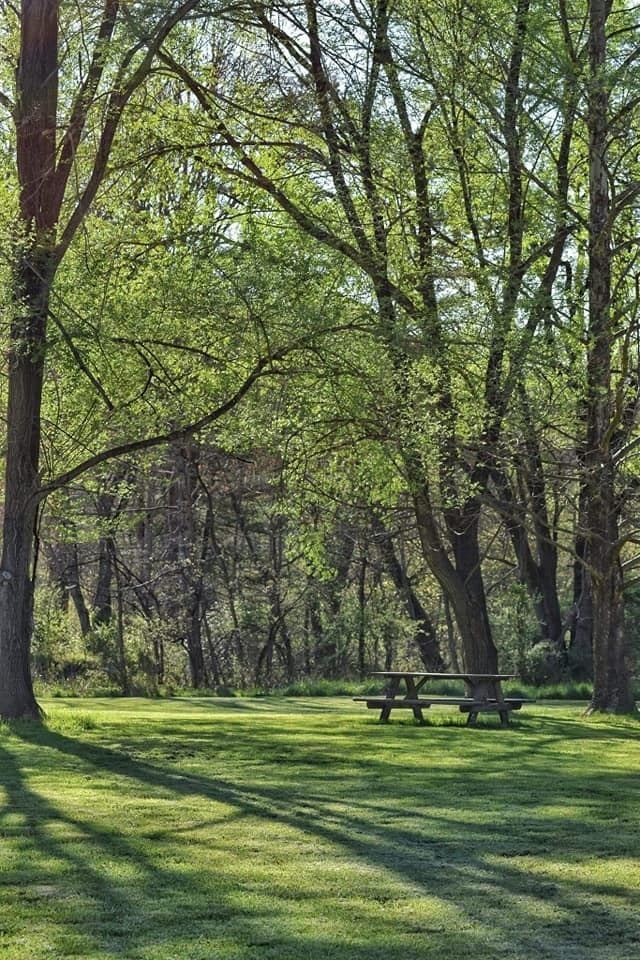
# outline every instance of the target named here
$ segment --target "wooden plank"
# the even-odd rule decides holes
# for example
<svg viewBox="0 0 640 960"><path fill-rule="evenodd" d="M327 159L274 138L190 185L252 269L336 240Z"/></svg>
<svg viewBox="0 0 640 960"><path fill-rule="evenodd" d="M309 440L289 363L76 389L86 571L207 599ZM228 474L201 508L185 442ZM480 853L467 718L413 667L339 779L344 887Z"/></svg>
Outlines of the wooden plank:
<svg viewBox="0 0 640 960"><path fill-rule="evenodd" d="M474 706L481 710L485 709L489 710L494 709L521 709L522 701L508 699L500 700L492 698L483 698L481 699L471 700Z"/></svg>
<svg viewBox="0 0 640 960"><path fill-rule="evenodd" d="M433 704L449 704L453 705L466 704L472 704L475 702L472 698L462 697L404 698L364 697L355 697L353 701L360 702L366 702L368 706L373 706L380 707L384 706L399 707L427 707Z"/></svg>
<svg viewBox="0 0 640 960"><path fill-rule="evenodd" d="M535 700L527 700L519 698L504 698L504 700L498 700L494 698L484 699L477 699L470 697L453 697L441 696L410 698L399 697L395 698L380 696L362 696L353 698L354 702L361 702L374 703L379 706L389 704L396 706L403 705L408 706L434 704L476 704L480 705L489 704L499 706L503 704L513 708L518 708L524 703L535 703Z"/></svg>
<svg viewBox="0 0 640 960"><path fill-rule="evenodd" d="M477 710L483 712L489 711L512 710L521 709L523 703L536 702L509 698L502 700L491 699L483 700L477 700L467 697L444 697L410 698L362 697L355 697L353 702L365 702L369 708L428 708L433 705L459 705L461 710Z"/></svg>

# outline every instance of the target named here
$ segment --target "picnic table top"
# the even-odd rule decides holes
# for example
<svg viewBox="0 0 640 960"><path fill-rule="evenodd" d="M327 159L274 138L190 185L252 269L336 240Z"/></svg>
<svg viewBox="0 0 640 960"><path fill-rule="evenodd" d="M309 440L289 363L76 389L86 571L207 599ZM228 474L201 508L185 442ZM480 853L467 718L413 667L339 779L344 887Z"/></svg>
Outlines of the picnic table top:
<svg viewBox="0 0 640 960"><path fill-rule="evenodd" d="M424 672L413 670L404 670L400 671L373 671L370 676L379 676L391 678L396 677L401 678L405 677L418 678L448 679L501 680L515 679L517 675L511 674L476 673L472 671L468 671L457 673L431 672Z"/></svg>

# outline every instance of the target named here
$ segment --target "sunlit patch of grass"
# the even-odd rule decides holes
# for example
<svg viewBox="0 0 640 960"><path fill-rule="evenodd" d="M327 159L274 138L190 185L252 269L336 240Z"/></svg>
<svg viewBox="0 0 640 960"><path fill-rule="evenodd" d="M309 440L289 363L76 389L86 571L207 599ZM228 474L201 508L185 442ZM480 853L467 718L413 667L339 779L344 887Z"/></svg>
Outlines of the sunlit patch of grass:
<svg viewBox="0 0 640 960"><path fill-rule="evenodd" d="M5 724L0 731L0 956L5 960L81 957L85 960L367 960L458 960L469 955L485 960L507 955L515 960L636 960L640 947L637 805L638 723L616 718L583 719L580 707L529 706L507 730L492 716L469 730L461 713L433 707L424 728L401 716L385 726L360 704L337 698L235 698L219 699L48 701L46 724Z"/></svg>
<svg viewBox="0 0 640 960"><path fill-rule="evenodd" d="M49 729L71 735L97 729L98 724L95 716L91 713L82 711L58 710L47 718L46 725Z"/></svg>

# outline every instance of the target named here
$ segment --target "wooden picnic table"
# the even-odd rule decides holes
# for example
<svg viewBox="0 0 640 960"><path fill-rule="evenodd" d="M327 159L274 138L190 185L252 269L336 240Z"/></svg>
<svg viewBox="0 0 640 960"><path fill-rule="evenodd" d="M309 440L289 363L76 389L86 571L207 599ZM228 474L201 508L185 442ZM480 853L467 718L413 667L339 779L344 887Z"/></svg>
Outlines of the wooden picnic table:
<svg viewBox="0 0 640 960"><path fill-rule="evenodd" d="M515 679L515 675L465 672L455 673L438 673L410 671L376 671L370 675L387 678L389 682L384 696L355 697L356 701L366 702L368 709L380 708L380 721L387 721L393 708L412 709L415 718L423 723L423 710L438 704L457 705L461 711L468 713L467 724L474 725L481 712L498 712L503 725L508 723L510 711L520 709L523 703L530 702L518 697L504 697L501 686L502 680ZM464 696L425 696L420 693L430 680L461 680L464 684Z"/></svg>

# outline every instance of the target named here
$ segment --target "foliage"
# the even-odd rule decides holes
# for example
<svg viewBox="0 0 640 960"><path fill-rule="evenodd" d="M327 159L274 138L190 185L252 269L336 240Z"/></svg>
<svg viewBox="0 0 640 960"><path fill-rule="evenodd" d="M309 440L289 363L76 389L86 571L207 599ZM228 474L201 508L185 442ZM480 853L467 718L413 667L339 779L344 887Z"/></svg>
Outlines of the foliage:
<svg viewBox="0 0 640 960"><path fill-rule="evenodd" d="M14 422L37 494L21 519L39 542L32 651L37 682L80 693L92 690L273 689L338 679L346 684L380 666L424 665L426 634L439 664L492 663L533 685L590 677L593 641L603 650L603 631L591 631L594 543L599 464L611 457L608 491L618 524L605 568L633 577L637 531L638 356L636 63L632 13L623 4L610 7L608 62L592 77L582 11L543 0L466 5L454 1L338 4L316 0L294 7L276 2L266 5L106 4L114 32L90 67L100 22L100 4L61 5L54 125L39 144L57 143L65 177L42 198L61 201L45 236L20 219L36 194L24 189L11 108L24 12L10 6L0 29L4 58L0 73L0 311L14 322L28 302L17 295L18 264L59 241L36 360L44 381L42 409L28 418L33 440ZM593 362L590 201L590 103L597 81L610 98L608 161L612 241L612 324L606 327L607 365ZM26 474L16 468L5 490L8 524ZM587 440L600 401L604 460ZM15 344L17 324L2 327L5 347L19 359L31 343ZM635 595L627 588L627 637L636 637ZM20 643L29 650L30 615ZM9 460L19 441L1 444Z"/></svg>

